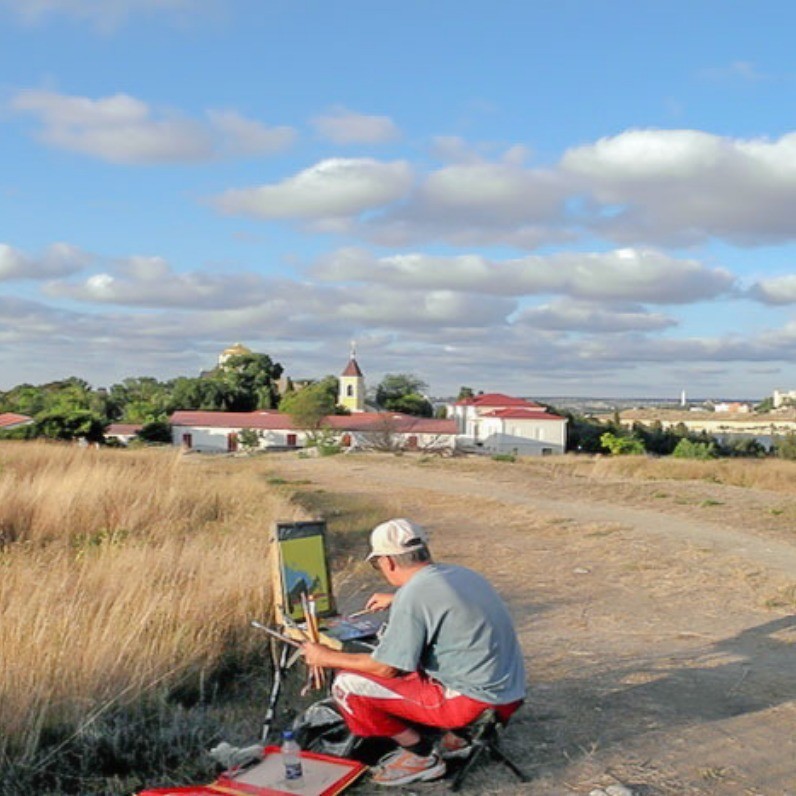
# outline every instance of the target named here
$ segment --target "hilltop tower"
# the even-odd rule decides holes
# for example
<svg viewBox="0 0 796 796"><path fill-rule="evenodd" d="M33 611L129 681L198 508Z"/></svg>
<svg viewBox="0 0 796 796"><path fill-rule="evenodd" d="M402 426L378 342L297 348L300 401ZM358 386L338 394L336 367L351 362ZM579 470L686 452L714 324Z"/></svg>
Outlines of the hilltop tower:
<svg viewBox="0 0 796 796"><path fill-rule="evenodd" d="M223 367L230 358L234 356L250 355L253 351L241 343L237 341L234 345L227 348L218 356L218 366Z"/></svg>
<svg viewBox="0 0 796 796"><path fill-rule="evenodd" d="M339 387L338 404L348 409L353 413L365 412L365 386L364 377L355 357L355 346L352 342L350 359L339 380Z"/></svg>

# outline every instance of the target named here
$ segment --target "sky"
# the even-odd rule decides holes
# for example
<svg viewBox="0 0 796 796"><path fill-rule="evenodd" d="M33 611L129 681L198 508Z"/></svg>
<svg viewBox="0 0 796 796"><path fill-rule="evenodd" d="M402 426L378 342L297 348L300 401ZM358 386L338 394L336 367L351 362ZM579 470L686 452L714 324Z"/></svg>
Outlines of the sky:
<svg viewBox="0 0 796 796"><path fill-rule="evenodd" d="M532 397L546 396L759 398L796 387L796 63L793 44L796 4L764 0L180 0L0 0L0 390L75 376L105 388L126 378L194 376L214 366L220 351L238 341L280 363L294 380L342 373L353 346L369 387L388 373L411 373L426 382L430 396L456 395L460 387Z"/></svg>

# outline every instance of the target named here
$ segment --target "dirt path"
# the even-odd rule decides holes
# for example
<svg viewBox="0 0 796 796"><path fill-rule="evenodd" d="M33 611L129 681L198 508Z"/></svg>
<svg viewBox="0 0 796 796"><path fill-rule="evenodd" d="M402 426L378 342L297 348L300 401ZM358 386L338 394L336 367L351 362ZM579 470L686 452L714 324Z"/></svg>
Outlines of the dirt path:
<svg viewBox="0 0 796 796"><path fill-rule="evenodd" d="M340 456L324 459L279 458L273 466L281 477L306 484L301 488L379 497L387 514L411 516L429 527L437 556L479 569L495 583L511 607L527 658L530 692L528 704L506 732L505 747L534 777L529 785L518 785L502 767L494 765L478 769L469 781L470 793L587 794L594 788L622 782L639 794L796 795L796 622L793 587L796 576L796 551L786 524L773 521L791 507L767 513L771 495L713 485L640 485L592 483L541 469L516 467L485 460L422 461L382 456ZM430 794L446 792L439 783L421 788ZM364 783L355 792L367 794L373 789Z"/></svg>

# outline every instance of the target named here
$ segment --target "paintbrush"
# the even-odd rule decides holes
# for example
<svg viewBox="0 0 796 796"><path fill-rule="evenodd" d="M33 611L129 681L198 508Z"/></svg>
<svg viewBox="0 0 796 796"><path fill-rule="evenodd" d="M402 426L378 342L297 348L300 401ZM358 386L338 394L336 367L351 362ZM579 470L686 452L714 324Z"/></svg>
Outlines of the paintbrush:
<svg viewBox="0 0 796 796"><path fill-rule="evenodd" d="M262 630L282 642L297 648L301 648L301 643L273 629L263 625L256 621L252 621L251 625L256 628Z"/></svg>

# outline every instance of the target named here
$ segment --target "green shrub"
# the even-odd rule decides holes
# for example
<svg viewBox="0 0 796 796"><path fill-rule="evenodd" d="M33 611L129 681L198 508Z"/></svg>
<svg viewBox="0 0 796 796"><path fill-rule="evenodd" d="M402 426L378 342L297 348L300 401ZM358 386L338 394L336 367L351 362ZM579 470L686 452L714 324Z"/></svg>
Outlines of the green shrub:
<svg viewBox="0 0 796 796"><path fill-rule="evenodd" d="M515 453L497 453L492 455L492 460L502 462L507 462L512 463L516 462L517 458Z"/></svg>
<svg viewBox="0 0 796 796"><path fill-rule="evenodd" d="M791 432L783 436L779 436L775 438L774 447L775 454L779 458L792 461L796 459L796 434Z"/></svg>
<svg viewBox="0 0 796 796"><path fill-rule="evenodd" d="M696 442L683 437L677 445L672 453L672 457L679 458L705 460L716 458L716 446L712 443Z"/></svg>
<svg viewBox="0 0 796 796"><path fill-rule="evenodd" d="M610 452L611 455L643 455L645 452L644 443L635 436L618 436L610 432L607 432L601 435L600 440L601 445Z"/></svg>

